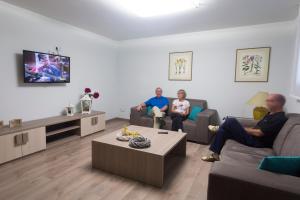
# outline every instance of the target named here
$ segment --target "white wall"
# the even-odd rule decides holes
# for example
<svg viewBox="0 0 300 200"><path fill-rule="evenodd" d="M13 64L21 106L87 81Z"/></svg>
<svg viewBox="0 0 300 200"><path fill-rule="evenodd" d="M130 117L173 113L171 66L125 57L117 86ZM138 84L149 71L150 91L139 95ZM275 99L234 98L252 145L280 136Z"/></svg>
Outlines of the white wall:
<svg viewBox="0 0 300 200"><path fill-rule="evenodd" d="M186 89L190 98L198 98L207 99L210 107L218 110L221 117L226 115L245 116L251 116L251 108L245 104L246 100L259 90L263 90L282 93L288 96L291 82L292 64L296 31L296 22L279 23L219 30L127 41L119 43L100 36L10 5L0 1L0 99L0 119L6 122L10 119L19 117L28 120L60 114L65 106L69 103L75 104L79 102L79 96L85 87L89 87L99 90L102 95L101 101L94 101L93 109L107 111L107 119L119 116L129 118L129 107L139 103L152 96L154 88L158 86L163 87L165 96L174 96L179 88ZM71 83L64 85L27 85L22 83L22 49L35 50L44 52L53 51L56 46L62 47L62 54L71 56ZM237 48L259 47L268 46L272 47L269 83L234 83L235 53ZM186 51L191 49L194 53L193 72L193 80L189 82L168 81L168 53L175 51ZM289 112L300 112L300 103L289 97L287 108Z"/></svg>
<svg viewBox="0 0 300 200"><path fill-rule="evenodd" d="M164 95L174 97L178 89L182 88L186 89L189 98L207 99L210 108L217 109L221 118L227 115L240 116L251 116L251 108L244 103L258 91L266 91L282 93L289 96L289 92L292 67L296 29L295 22L279 23L262 25L210 31L195 33L168 36L126 41L120 44L118 59L118 65L120 93L120 116L128 119L130 107L139 103L152 96L154 92L154 87L161 86L164 90ZM236 49L241 48L249 48L252 47L272 47L270 66L269 83L234 83L235 63L235 57ZM177 52L180 51L193 51L194 60L193 63L193 80L184 82L174 81L168 81L168 56L169 52ZM287 110L293 112L300 105L288 97L288 101Z"/></svg>
<svg viewBox="0 0 300 200"><path fill-rule="evenodd" d="M118 108L116 108L117 91L115 90L116 86L116 66L117 46L115 42L99 36L33 13L20 8L14 7L0 1L0 99L0 120L5 120L5 124L10 119L19 117L28 120L60 114L65 106L71 103L76 105L79 101L79 97L85 87L89 87L99 90L102 96L101 100L94 101L93 109L107 111L107 119L112 118L117 116ZM63 85L30 85L22 84L22 50L24 49L44 52L53 51L57 45L62 48L62 54L71 57L71 83Z"/></svg>

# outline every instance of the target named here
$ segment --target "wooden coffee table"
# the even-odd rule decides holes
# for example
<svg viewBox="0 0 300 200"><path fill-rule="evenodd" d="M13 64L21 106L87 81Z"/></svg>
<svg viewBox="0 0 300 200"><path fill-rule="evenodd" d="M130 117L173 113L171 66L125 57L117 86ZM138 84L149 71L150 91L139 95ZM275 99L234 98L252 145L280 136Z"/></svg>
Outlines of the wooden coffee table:
<svg viewBox="0 0 300 200"><path fill-rule="evenodd" d="M132 179L156 186L161 187L164 181L164 176L166 172L169 159L166 159L173 155L186 157L186 133L181 133L170 131L166 134L158 134L159 129L136 126L128 126L129 130L136 130L145 137L149 138L151 141L151 147L144 149L137 149L129 147L128 142L120 141L116 140L116 134L122 130L116 131L93 140L92 143L92 164L93 168L101 169L101 170ZM165 131L164 129L159 131Z"/></svg>

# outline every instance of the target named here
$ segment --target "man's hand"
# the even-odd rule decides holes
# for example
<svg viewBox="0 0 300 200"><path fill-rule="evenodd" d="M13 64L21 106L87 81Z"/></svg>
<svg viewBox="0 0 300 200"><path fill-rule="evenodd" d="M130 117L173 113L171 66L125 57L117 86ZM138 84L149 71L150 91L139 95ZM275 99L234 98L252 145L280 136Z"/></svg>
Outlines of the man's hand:
<svg viewBox="0 0 300 200"><path fill-rule="evenodd" d="M146 104L144 103L139 104L136 108L138 110L136 111L140 111L144 108L142 107L146 107Z"/></svg>
<svg viewBox="0 0 300 200"><path fill-rule="evenodd" d="M136 108L137 111L141 111L142 109L142 105L138 105Z"/></svg>
<svg viewBox="0 0 300 200"><path fill-rule="evenodd" d="M249 128L245 128L245 129L248 134L256 137L260 137L264 136L264 133L259 129Z"/></svg>

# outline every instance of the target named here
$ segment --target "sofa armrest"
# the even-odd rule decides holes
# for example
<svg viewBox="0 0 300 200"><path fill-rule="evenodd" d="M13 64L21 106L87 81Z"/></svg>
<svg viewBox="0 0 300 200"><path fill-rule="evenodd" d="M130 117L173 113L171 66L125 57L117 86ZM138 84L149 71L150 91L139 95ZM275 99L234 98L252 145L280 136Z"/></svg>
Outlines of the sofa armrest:
<svg viewBox="0 0 300 200"><path fill-rule="evenodd" d="M214 134L209 133L208 129L208 125L218 125L219 123L219 119L217 111L213 109L207 109L197 115L196 123L197 129L197 133L200 134L200 139L201 143L208 144L209 144L213 135Z"/></svg>
<svg viewBox="0 0 300 200"><path fill-rule="evenodd" d="M133 107L129 110L131 111L130 114L130 124L135 125L137 125L140 120L141 117L146 115L147 113L147 112L146 108L144 108L140 111L139 112L136 108L138 107L134 106L136 107Z"/></svg>
<svg viewBox="0 0 300 200"><path fill-rule="evenodd" d="M218 114L216 110L212 109L207 109L202 112L201 112L197 115L197 119L196 120L197 126L202 127L206 129L208 128L208 125L218 125L219 123Z"/></svg>
<svg viewBox="0 0 300 200"><path fill-rule="evenodd" d="M300 199L300 178L287 175L283 175L261 170L247 166L234 166L230 164L219 162L215 162L212 167L209 175L208 194L208 200L212 200L227 199L233 200L244 199L242 200L265 199L279 200L283 199L288 200L293 200Z"/></svg>
<svg viewBox="0 0 300 200"><path fill-rule="evenodd" d="M131 109L131 114L139 116L143 116L147 114L147 112L146 108L144 108L140 111L137 110L137 106L133 106L135 107L131 107L130 111Z"/></svg>

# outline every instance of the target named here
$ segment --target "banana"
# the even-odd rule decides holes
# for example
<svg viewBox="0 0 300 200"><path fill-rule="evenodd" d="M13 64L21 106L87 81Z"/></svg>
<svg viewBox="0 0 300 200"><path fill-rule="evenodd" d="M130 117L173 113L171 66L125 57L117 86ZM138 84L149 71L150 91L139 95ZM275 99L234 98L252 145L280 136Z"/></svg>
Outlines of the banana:
<svg viewBox="0 0 300 200"><path fill-rule="evenodd" d="M129 136L134 138L140 136L140 134L136 131L131 131L127 129L129 128L125 127L124 127L122 131L123 136Z"/></svg>

